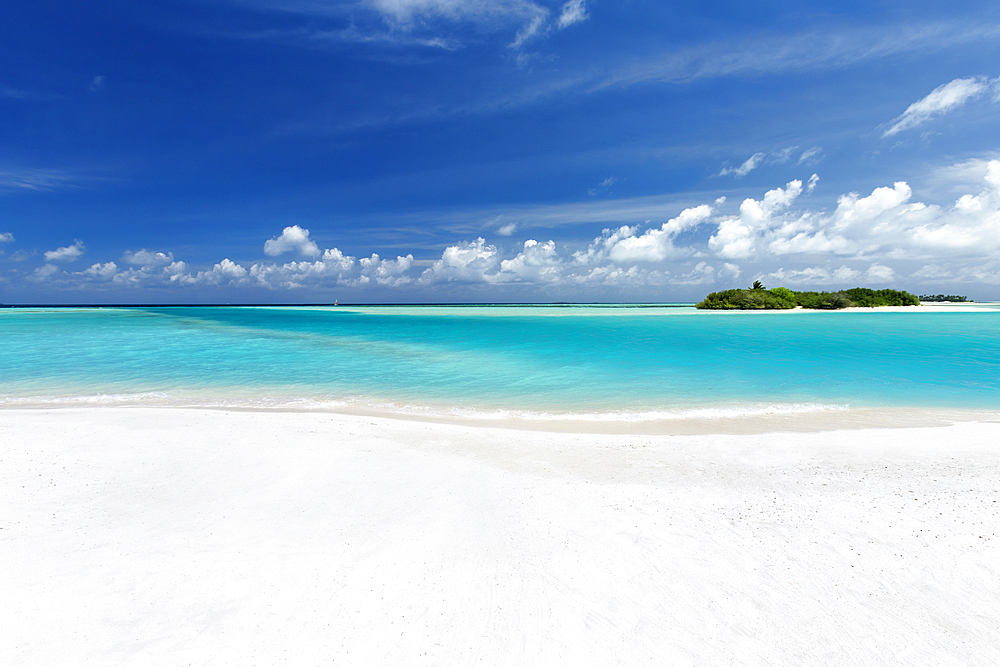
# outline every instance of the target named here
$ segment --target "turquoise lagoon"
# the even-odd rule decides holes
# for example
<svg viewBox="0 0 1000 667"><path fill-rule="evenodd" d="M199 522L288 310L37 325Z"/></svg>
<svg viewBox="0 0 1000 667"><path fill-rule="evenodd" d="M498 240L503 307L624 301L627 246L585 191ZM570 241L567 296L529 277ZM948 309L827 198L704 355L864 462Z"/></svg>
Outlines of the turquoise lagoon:
<svg viewBox="0 0 1000 667"><path fill-rule="evenodd" d="M11 407L77 404L188 405L317 409L367 409L474 417L654 419L676 416L801 412L847 408L959 408L990 411L1000 409L1000 309L975 312L799 312L703 312L688 306L343 306L303 307L0 308L0 405Z"/></svg>

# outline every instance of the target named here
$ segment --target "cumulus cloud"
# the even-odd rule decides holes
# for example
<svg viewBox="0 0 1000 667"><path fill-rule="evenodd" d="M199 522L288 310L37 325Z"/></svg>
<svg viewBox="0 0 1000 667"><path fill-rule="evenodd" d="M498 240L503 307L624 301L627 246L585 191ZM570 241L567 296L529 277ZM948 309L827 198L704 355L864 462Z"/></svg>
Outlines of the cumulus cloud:
<svg viewBox="0 0 1000 667"><path fill-rule="evenodd" d="M883 134L883 137L891 136L924 123L935 116L949 112L963 105L969 100L983 93L988 87L988 82L985 77L972 77L974 78L956 79L935 89L927 96L910 105L893 123Z"/></svg>
<svg viewBox="0 0 1000 667"><path fill-rule="evenodd" d="M247 277L253 284L270 289L296 289L308 287L353 286L369 283L374 278L378 284L403 284L407 278L401 275L406 269L398 270L393 267L408 266L413 257L397 258L394 263L381 260L375 255L361 264L355 257L345 254L337 248L325 250L321 257L314 261L294 261L283 264L267 263L254 263L248 271ZM399 280L390 277L399 274ZM361 265L363 273L358 272Z"/></svg>
<svg viewBox="0 0 1000 667"><path fill-rule="evenodd" d="M634 228L621 228L615 241L607 246L607 256L616 263L642 262L661 262L669 258L683 257L692 253L690 248L677 247L672 243L680 233L695 228L711 216L713 209L709 204L683 210L681 214L665 223L658 229L650 229L640 235L634 234Z"/></svg>
<svg viewBox="0 0 1000 667"><path fill-rule="evenodd" d="M802 181L794 180L788 183L785 189L779 188L768 191L761 202L749 197L742 202L739 215L725 217L719 222L717 232L708 240L708 246L721 257L729 259L754 257L758 252L758 240L770 230L775 214L787 208L802 193Z"/></svg>
<svg viewBox="0 0 1000 667"><path fill-rule="evenodd" d="M321 254L318 247L309 237L310 231L297 225L285 227L280 236L270 239L264 243L264 252L271 257L293 251L307 257L315 257Z"/></svg>
<svg viewBox="0 0 1000 667"><path fill-rule="evenodd" d="M557 20L557 25L558 29L563 29L569 26L582 21L588 18L588 16L585 4L585 0L570 0L563 5L559 16Z"/></svg>
<svg viewBox="0 0 1000 667"><path fill-rule="evenodd" d="M790 182L786 188L769 191L762 203L750 198L742 203L739 215L719 218L717 232L709 239L708 248L720 257L765 260L788 256L831 255L877 258L881 261L934 259L949 256L957 258L989 258L1000 252L1000 160L986 163L979 194L963 194L949 207L914 201L912 189L905 181L876 188L867 197L852 192L841 196L833 212L791 210L790 206L803 189L799 181Z"/></svg>
<svg viewBox="0 0 1000 667"><path fill-rule="evenodd" d="M517 224L513 222L507 223L501 226L497 229L497 234L501 236L511 236L517 229Z"/></svg>
<svg viewBox="0 0 1000 667"><path fill-rule="evenodd" d="M79 273L79 274L90 278L105 279L112 279L118 272L118 266L113 262L108 262L106 263L95 263L89 268Z"/></svg>
<svg viewBox="0 0 1000 667"><path fill-rule="evenodd" d="M0 233L0 243L9 243L14 241L15 239L13 234L9 232Z"/></svg>
<svg viewBox="0 0 1000 667"><path fill-rule="evenodd" d="M443 252L442 257L422 273L420 279L421 283L444 282L492 282L500 266L500 253L495 246L486 244L485 239L480 237L475 240L447 247Z"/></svg>
<svg viewBox="0 0 1000 667"><path fill-rule="evenodd" d="M225 257L221 262L214 265L210 271L201 271L193 276L187 276L181 280L184 282L197 283L208 285L245 284L248 273L247 269Z"/></svg>
<svg viewBox="0 0 1000 667"><path fill-rule="evenodd" d="M887 285L897 278L896 273L892 268L876 263L872 263L864 271L845 265L835 268L828 266L813 266L800 269L787 270L780 268L766 276L771 280L793 285L811 285L832 286L863 283L877 287Z"/></svg>
<svg viewBox="0 0 1000 667"><path fill-rule="evenodd" d="M501 261L499 274L496 280L508 282L553 283L561 281L562 277L561 265L562 261L556 250L554 241L550 240L543 243L530 239L524 242L522 251L512 259Z"/></svg>
<svg viewBox="0 0 1000 667"><path fill-rule="evenodd" d="M413 257L411 253L404 257L399 255L395 260L382 260L378 254L373 253L370 258L363 258L359 260L360 274L357 284L366 284L373 279L377 284L395 287L411 282L411 278L405 274L413 266Z"/></svg>
<svg viewBox="0 0 1000 667"><path fill-rule="evenodd" d="M134 266L161 266L169 264L174 261L172 253L168 253L149 251L144 248L137 251L125 251L123 254L123 261Z"/></svg>
<svg viewBox="0 0 1000 667"><path fill-rule="evenodd" d="M76 240L73 245L58 248L44 253L45 260L49 262L66 262L75 260L83 255L85 251L85 247L82 241Z"/></svg>
<svg viewBox="0 0 1000 667"><path fill-rule="evenodd" d="M122 270L111 263L103 265L95 265L90 268L97 274L105 278L110 278L114 285L131 288L171 285L192 285L198 283L197 275L190 275L186 262L180 261L173 261L165 265L153 263L146 264L138 268L130 268Z"/></svg>
<svg viewBox="0 0 1000 667"><path fill-rule="evenodd" d="M856 284L888 285L902 276L921 281L1000 283L1000 170L1000 160L972 162L944 169L927 180L946 183L952 203L929 204L919 201L905 180L878 187L865 194L852 192L841 195L830 209L802 208L803 196L818 186L818 175L767 191L761 198L745 197L736 213L721 211L726 199L685 208L662 224L626 224L607 228L585 245L571 241L527 239L514 248L498 247L482 237L446 246L438 259L416 261L411 254L385 258L377 253L358 259L334 247L320 253L304 228L290 227L264 245L269 255L292 251L310 256L300 261L262 261L245 266L226 258L204 270L192 269L169 253L144 249L124 252L121 263L99 262L75 273L64 272L54 263L78 258L85 252L82 242L45 253L46 263L31 273L15 269L11 275L61 288L77 282L94 288L159 286L252 287L271 289L423 289L436 284L552 286L584 294L589 286L626 289L730 283L748 272L781 283L818 286ZM515 232L514 222L497 230ZM500 217L487 226L500 225Z"/></svg>

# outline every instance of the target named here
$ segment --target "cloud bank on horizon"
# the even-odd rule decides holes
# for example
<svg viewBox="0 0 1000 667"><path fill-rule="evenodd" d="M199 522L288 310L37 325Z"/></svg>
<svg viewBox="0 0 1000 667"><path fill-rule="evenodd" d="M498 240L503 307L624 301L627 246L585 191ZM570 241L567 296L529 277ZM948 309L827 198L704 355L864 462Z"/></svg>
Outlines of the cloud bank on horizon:
<svg viewBox="0 0 1000 667"><path fill-rule="evenodd" d="M159 301L325 301L685 300L753 280L821 289L863 284L935 291L962 289L979 299L1000 297L1000 76L1000 10L987 2L944 9L928 2L848 11L833 2L806 9L774 0L752 12L586 0L360 0L356 2L235 0L196 11L154 1L145 13L110 5L107 24L63 2L72 32L43 10L26 9L21 27L0 26L0 53L13 63L0 77L0 302ZM61 46L43 50L32 36L45 33Z"/></svg>
<svg viewBox="0 0 1000 667"><path fill-rule="evenodd" d="M841 194L833 211L825 212L795 205L817 187L818 175L769 190L760 199L745 198L735 214L720 211L726 198L684 209L661 225L627 225L604 229L583 248L530 238L507 251L481 237L448 245L439 257L421 268L410 254L386 260L377 253L359 259L336 247L320 250L308 230L293 224L263 243L262 254L272 257L291 255L290 262L257 261L245 266L225 257L206 270L195 271L168 252L125 251L120 262L99 262L75 271L58 268L55 263L79 260L86 250L82 241L44 253L45 263L23 279L71 288L228 286L283 291L379 287L404 295L434 285L579 288L589 286L647 289L671 285L729 285L745 275L791 285L845 285L860 282L881 286L902 280L919 283L937 280L1000 285L1000 159L963 166L966 171L982 172L979 192L963 194L948 206L913 201L911 186L902 181L876 188L868 195ZM13 242L13 234L3 233L0 241ZM701 229L703 241L691 233Z"/></svg>

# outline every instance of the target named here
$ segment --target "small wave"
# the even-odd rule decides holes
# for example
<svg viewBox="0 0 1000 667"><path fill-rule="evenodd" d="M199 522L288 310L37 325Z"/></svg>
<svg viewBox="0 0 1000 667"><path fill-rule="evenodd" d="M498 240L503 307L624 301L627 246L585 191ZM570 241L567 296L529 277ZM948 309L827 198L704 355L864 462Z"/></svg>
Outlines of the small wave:
<svg viewBox="0 0 1000 667"><path fill-rule="evenodd" d="M0 405L9 406L31 406L38 405L45 406L49 405L56 406L87 405L116 406L143 404L159 404L169 401L167 394L152 392L145 393L80 395L72 396L44 396L4 397L0 398Z"/></svg>
<svg viewBox="0 0 1000 667"><path fill-rule="evenodd" d="M359 410L400 416L480 422L520 421L525 422L628 422L632 423L685 420L720 420L775 415L789 415L848 410L848 405L811 403L763 403L635 410L621 409L586 411L553 411L490 407L401 404L367 397L333 398L283 396L180 396L159 392L56 396L2 397L0 403L2 407L58 407L91 406L126 407L130 406L276 410L327 411L334 412Z"/></svg>
<svg viewBox="0 0 1000 667"><path fill-rule="evenodd" d="M437 417L476 421L532 421L639 422L705 419L727 419L774 415L789 415L848 410L850 406L835 404L800 403L731 405L662 409L636 410L616 410L585 412L562 411L558 412L497 408L452 407L448 408L413 405L401 405L389 403L353 404L391 413L427 417Z"/></svg>
<svg viewBox="0 0 1000 667"><path fill-rule="evenodd" d="M144 392L138 393L104 394L64 396L38 396L0 397L0 406L8 407L85 406L98 406L121 407L133 406L256 409L277 409L334 410L348 405L346 401L332 400L320 400L296 397L277 397L259 396L255 397L179 396L161 392Z"/></svg>

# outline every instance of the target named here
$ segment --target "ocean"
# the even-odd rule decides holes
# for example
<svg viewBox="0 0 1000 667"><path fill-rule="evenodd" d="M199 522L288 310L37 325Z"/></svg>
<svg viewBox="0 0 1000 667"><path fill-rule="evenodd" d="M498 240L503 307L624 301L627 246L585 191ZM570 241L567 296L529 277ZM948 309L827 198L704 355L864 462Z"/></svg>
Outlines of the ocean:
<svg viewBox="0 0 1000 667"><path fill-rule="evenodd" d="M796 413L854 408L917 408L1000 409L1000 310L985 307L979 312L858 311L844 312L705 312L689 306L499 306L184 307L60 308L0 308L0 406L23 407L70 405L166 405L301 409L367 409L402 413L490 419L668 419L677 417Z"/></svg>

